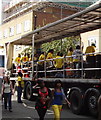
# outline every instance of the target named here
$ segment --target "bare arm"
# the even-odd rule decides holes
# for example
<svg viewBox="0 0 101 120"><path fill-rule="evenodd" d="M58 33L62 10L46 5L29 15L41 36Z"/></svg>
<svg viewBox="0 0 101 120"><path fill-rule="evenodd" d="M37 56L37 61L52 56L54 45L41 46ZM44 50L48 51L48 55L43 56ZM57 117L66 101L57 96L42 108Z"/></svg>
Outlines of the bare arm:
<svg viewBox="0 0 101 120"><path fill-rule="evenodd" d="M13 86L11 81L10 86L10 88L13 95L14 93L14 91Z"/></svg>
<svg viewBox="0 0 101 120"><path fill-rule="evenodd" d="M5 88L3 82L2 85L2 90L1 94L3 95L4 91Z"/></svg>

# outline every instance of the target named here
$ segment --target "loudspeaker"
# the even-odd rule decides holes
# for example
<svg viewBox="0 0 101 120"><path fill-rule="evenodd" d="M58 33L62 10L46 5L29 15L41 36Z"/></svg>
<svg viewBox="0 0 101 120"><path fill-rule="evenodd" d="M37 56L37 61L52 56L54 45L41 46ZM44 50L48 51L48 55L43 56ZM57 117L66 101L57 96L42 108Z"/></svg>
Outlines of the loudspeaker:
<svg viewBox="0 0 101 120"><path fill-rule="evenodd" d="M90 70L86 70L85 73L85 78L95 78L96 72L96 71L91 68L94 68L96 67L96 56L87 56L86 61L86 68L90 68L92 69Z"/></svg>
<svg viewBox="0 0 101 120"><path fill-rule="evenodd" d="M99 70L96 70L96 78L101 78L101 59L101 55L96 55L96 68L100 68Z"/></svg>

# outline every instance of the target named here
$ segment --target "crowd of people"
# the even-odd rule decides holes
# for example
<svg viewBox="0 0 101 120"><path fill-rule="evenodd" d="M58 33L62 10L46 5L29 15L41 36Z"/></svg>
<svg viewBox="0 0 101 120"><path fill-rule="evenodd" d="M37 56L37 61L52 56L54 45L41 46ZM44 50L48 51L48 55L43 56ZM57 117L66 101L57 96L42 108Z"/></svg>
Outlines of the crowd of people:
<svg viewBox="0 0 101 120"><path fill-rule="evenodd" d="M62 81L58 80L54 81L54 87L51 91L48 87L47 88L43 80L41 79L37 79L36 83L33 87L33 89L36 89L36 86L37 88L38 86L37 91L38 96L36 101L35 104L35 110L36 110L39 117L39 120L44 120L45 115L47 111L47 109L49 109L51 107L53 111L54 115L54 120L60 120L61 118L61 113L64 99L70 108L70 104L71 105L66 96L63 89L63 85ZM12 88L12 83L10 81L8 76L4 76L2 86L2 96L4 99L4 109L6 110L8 109L11 113L12 111L12 95L14 95L15 91L13 87ZM17 90L17 102L19 103L23 103L21 99L23 86L22 74L19 71L18 76L18 78L17 83L18 81ZM101 108L100 110L101 104L101 95L98 100L98 120L101 120Z"/></svg>
<svg viewBox="0 0 101 120"><path fill-rule="evenodd" d="M62 87L62 82L60 80L56 80L54 85L54 89L52 90L51 90L47 87L45 85L44 81L41 79L37 79L36 84L33 88L34 88L35 90L38 85L37 92L38 96L35 104L35 108L39 116L39 120L44 120L44 118L48 108L52 106L52 107L54 114L54 119L56 120L60 120L60 113L62 109L63 101L65 99L67 103L67 104L71 105L70 104L65 95L64 91ZM10 110L8 111L12 112L12 95L16 94L15 93L15 87L12 86L12 82L10 80L8 76L4 76L2 86L2 100L4 103L4 109L6 110ZM22 79L22 73L20 72L18 73L17 86L17 102L19 103L23 103L22 99L21 101L22 92L24 85L24 83Z"/></svg>
<svg viewBox="0 0 101 120"><path fill-rule="evenodd" d="M67 69L75 69L77 70L71 71L67 70L66 75L64 76L69 77L80 78L81 76L81 71L77 69L81 68L81 64L83 64L80 62L84 61L82 55L83 53L81 49L80 45L79 46L78 44L74 50L71 46L68 50L66 55L63 55L63 53L59 52L54 56L54 50L52 49L49 50L47 54L45 52L41 52L41 54L35 54L33 59L34 61L34 70L40 71L52 69L56 70L60 70L64 68ZM32 62L31 64L32 59L32 55L26 54L25 52L24 56L21 57L21 54L18 54L18 56L14 61L15 66L17 66L14 68L19 68L19 65L21 69L21 65L23 67L28 67L32 68ZM90 53L92 54L86 55L86 61L90 60L89 59L89 56L93 56L92 52L93 54L95 51L95 46L93 43L92 45L87 47L85 52L86 54ZM39 77L43 77L44 76L43 73L38 73ZM53 73L50 74L56 76L57 72ZM51 75L49 74L47 73L47 75ZM69 57L66 57L67 56Z"/></svg>

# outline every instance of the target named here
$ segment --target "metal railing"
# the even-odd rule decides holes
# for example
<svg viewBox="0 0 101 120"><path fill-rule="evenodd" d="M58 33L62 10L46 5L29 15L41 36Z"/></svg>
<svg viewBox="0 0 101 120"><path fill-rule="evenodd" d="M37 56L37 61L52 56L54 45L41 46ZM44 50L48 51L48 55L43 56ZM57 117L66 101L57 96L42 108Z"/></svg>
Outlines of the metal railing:
<svg viewBox="0 0 101 120"><path fill-rule="evenodd" d="M33 63L32 65L32 61L28 62L24 63L25 64L27 63L27 68L20 67L22 68L18 70L24 70L28 72L24 73L25 74L29 74L27 73L31 74L28 76L37 78L40 77L46 77L44 78L50 77L54 77L52 78L56 77L56 74L60 74L62 78L100 78L101 75L98 73L101 73L101 62L100 58L98 62L97 58L97 54L98 56L99 54L101 59L101 52L97 52L95 53L90 53L78 55L81 58L80 61L77 62L78 66L77 68L74 68L74 62L70 63L68 60L68 58L73 58L77 55L67 56L65 56L57 58L49 59L39 60L36 62L34 62L34 75L32 72L32 68L31 70ZM63 60L62 64L63 64L62 68L55 68L54 63L55 65L54 61L57 59L61 59ZM87 56L91 57L92 60L92 55L95 60L94 61L90 60L93 62L87 61L87 59L83 59L87 57ZM51 61L52 62L52 66L47 66L47 63ZM43 62L43 66L39 65L39 62ZM99 66L97 65L99 62ZM39 68L42 67L41 69ZM88 77L87 75L88 73ZM91 73L91 77L90 75ZM31 65L28 65L29 64ZM96 75L93 75L94 74Z"/></svg>
<svg viewBox="0 0 101 120"><path fill-rule="evenodd" d="M81 57L80 61L76 63L78 64L82 64L81 65L77 67L79 68L70 67L70 64L72 64L74 67L74 63L75 62L69 64L68 61L65 61L66 57L68 60L68 58L72 58L76 56L77 55L67 56L62 56L64 57L50 59L40 60L35 64L37 64L36 71L33 71L39 73L44 73L43 77L47 78L45 77L47 77L47 73L54 73L52 76L50 74L50 78L51 77L55 77L55 73L59 72L61 72L63 76L63 78L68 78L69 76L69 78L73 77L71 78L76 78L76 76L74 75L76 72L76 75L79 74L81 75L78 77L77 78L85 78L85 73L86 75L88 71L88 75L90 70L91 71L96 72L101 70L101 66L97 67L99 66L96 66L97 62L98 62L96 59L96 55L101 55L101 52L97 52L95 53L90 53L78 55L78 56ZM48 61L50 61L54 62L55 59L63 59L63 67L60 69L58 69L53 66L45 67L48 65L46 65ZM85 55L86 56L90 56L90 57L94 56L95 57L95 61L93 61L93 62L95 65L93 68L93 64L91 68L92 61L91 63L90 61L84 60ZM44 66L43 70L38 70L38 62L44 62ZM73 72L69 74L73 74L72 75L68 75L67 77L66 73L67 72ZM99 64L101 64L100 60L99 59ZM95 75L95 79L97 77L99 77ZM67 64L67 66L64 65ZM37 76L38 78L38 73ZM70 69L67 69L68 68ZM81 73L78 73L79 72ZM88 77L89 79L89 76ZM92 76L91 77L92 79Z"/></svg>

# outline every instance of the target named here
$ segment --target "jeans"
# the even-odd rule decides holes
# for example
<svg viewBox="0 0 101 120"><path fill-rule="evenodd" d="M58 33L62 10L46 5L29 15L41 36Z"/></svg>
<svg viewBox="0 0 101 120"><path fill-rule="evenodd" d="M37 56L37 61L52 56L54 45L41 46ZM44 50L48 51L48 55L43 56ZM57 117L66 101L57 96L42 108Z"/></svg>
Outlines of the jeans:
<svg viewBox="0 0 101 120"><path fill-rule="evenodd" d="M81 62L74 62L74 69L80 69L81 67ZM78 70L74 71L75 78L76 77L81 77L81 71L79 70Z"/></svg>
<svg viewBox="0 0 101 120"><path fill-rule="evenodd" d="M6 110L7 108L7 102L8 104L9 110L12 109L11 100L11 93L4 93L4 106Z"/></svg>
<svg viewBox="0 0 101 120"><path fill-rule="evenodd" d="M21 101L22 91L22 87L18 86L17 89L17 94L18 102L23 102Z"/></svg>

